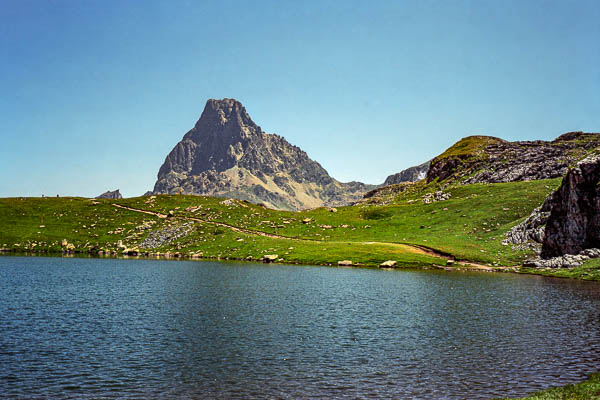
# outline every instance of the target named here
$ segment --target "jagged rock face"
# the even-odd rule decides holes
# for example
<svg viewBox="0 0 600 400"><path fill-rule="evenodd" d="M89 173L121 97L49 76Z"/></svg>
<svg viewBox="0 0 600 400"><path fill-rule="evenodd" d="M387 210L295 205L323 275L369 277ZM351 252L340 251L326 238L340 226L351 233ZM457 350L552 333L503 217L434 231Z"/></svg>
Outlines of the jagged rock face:
<svg viewBox="0 0 600 400"><path fill-rule="evenodd" d="M98 199L122 199L122 195L120 193L119 189L118 189L114 191L108 191L96 197Z"/></svg>
<svg viewBox="0 0 600 400"><path fill-rule="evenodd" d="M169 154L159 171L154 193L176 193L210 195L236 198L264 204L272 208L294 210L326 206L344 205L361 198L364 193L374 187L357 182L342 183L332 178L322 166L309 158L307 154L299 148L290 144L281 136L265 133L252 120L241 103L233 99L209 100L200 118L192 130L188 132Z"/></svg>
<svg viewBox="0 0 600 400"><path fill-rule="evenodd" d="M433 159L427 174L427 182L435 180L442 181L447 180L460 182L465 184L476 183L492 183L522 181L557 178L563 176L569 167L582 158L590 150L600 145L600 135L591 133L571 132L559 137L552 142L542 141L531 141L509 142L494 137L470 137L463 139L440 156ZM453 147L467 147L473 145L473 151L452 151ZM468 146L463 143L468 141Z"/></svg>
<svg viewBox="0 0 600 400"><path fill-rule="evenodd" d="M576 167L570 170L563 179L561 187L554 193L549 201L551 210L545 230L545 235L541 254L542 258L548 258L560 256L567 254L578 254L586 249L600 248L600 155L594 154L577 163Z"/></svg>
<svg viewBox="0 0 600 400"><path fill-rule="evenodd" d="M406 182L415 182L425 178L427 175L431 161L428 161L420 165L411 167L400 172L387 177L383 185L385 186L387 185L398 184Z"/></svg>
<svg viewBox="0 0 600 400"><path fill-rule="evenodd" d="M550 201L551 196L549 196L541 206L534 209L530 216L522 222L514 227L505 234L505 239L502 243L505 245L513 245L513 249L520 249L531 248L539 254L541 250L541 245L544 241L546 224L550 215L551 206Z"/></svg>

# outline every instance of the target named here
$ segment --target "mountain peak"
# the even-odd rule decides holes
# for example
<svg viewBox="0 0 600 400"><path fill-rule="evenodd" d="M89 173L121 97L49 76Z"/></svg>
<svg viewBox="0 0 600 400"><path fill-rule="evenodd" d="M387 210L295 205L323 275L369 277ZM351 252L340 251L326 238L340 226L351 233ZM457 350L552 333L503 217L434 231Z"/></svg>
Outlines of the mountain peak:
<svg viewBox="0 0 600 400"><path fill-rule="evenodd" d="M219 126L223 126L232 125L236 128L248 127L260 132L260 128L252 120L246 111L242 103L235 99L229 98L225 98L220 100L216 99L209 99L206 104L200 118L193 129L199 130L206 129L212 129Z"/></svg>
<svg viewBox="0 0 600 400"><path fill-rule="evenodd" d="M360 198L364 192L373 187L359 183L345 184L334 180L321 165L310 159L306 153L280 136L263 132L252 120L241 103L234 99L225 98L220 100L209 99L199 120L169 154L160 169L154 189L154 193L180 193L224 196L259 202L275 208L294 210L323 206L347 204Z"/></svg>

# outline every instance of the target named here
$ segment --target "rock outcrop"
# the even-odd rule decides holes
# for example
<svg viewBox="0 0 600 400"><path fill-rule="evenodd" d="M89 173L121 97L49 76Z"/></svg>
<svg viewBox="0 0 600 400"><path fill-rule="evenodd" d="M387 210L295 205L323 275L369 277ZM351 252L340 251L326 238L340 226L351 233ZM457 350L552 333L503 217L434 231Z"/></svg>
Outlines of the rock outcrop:
<svg viewBox="0 0 600 400"><path fill-rule="evenodd" d="M114 191L108 191L96 197L96 199L122 199L122 195L120 193L119 189L118 189Z"/></svg>
<svg viewBox="0 0 600 400"><path fill-rule="evenodd" d="M404 170L398 173L388 176L383 184L385 186L394 184L398 184L408 182L415 182L425 178L427 175L431 161L428 161L420 165L411 167Z"/></svg>
<svg viewBox="0 0 600 400"><path fill-rule="evenodd" d="M240 199L264 204L275 209L297 210L325 206L344 205L361 198L363 194L374 187L357 182L342 183L332 178L322 166L308 157L306 153L280 136L263 132L252 120L241 103L233 99L208 100L200 118L196 124L171 151L159 171L153 193L213 195Z"/></svg>
<svg viewBox="0 0 600 400"><path fill-rule="evenodd" d="M600 257L600 249L596 248L589 248L591 249L586 249L576 255L570 254L554 257L543 259L545 258L538 257L524 262L524 267L539 268L570 268L582 265L588 259Z"/></svg>
<svg viewBox="0 0 600 400"><path fill-rule="evenodd" d="M538 253L541 251L541 246L545 237L545 230L547 221L550 214L550 208L549 197L543 204L542 206L536 208L526 220L515 226L505 234L505 239L502 241L503 245L511 245L516 249L523 249L530 248L534 250Z"/></svg>
<svg viewBox="0 0 600 400"><path fill-rule="evenodd" d="M546 141L526 141L510 142L497 138L486 136L472 136L462 139L439 156L432 160L427 176L427 182L438 181L460 182L465 184L474 183L491 183L535 180L562 177L567 171L568 167L584 157L591 150L600 146L600 134L576 132L569 132L550 142Z"/></svg>
<svg viewBox="0 0 600 400"><path fill-rule="evenodd" d="M557 268L572 267L580 265L587 259L600 257L600 154L594 153L577 163L575 167L569 170L564 178L560 187L546 199L542 206L535 209L527 219L506 233L506 238L502 243L519 249L526 248L533 248L540 256L525 262L524 266L539 268Z"/></svg>
<svg viewBox="0 0 600 400"><path fill-rule="evenodd" d="M549 200L550 214L546 223L545 234L541 254L542 258L548 258L562 256L568 254L572 255L581 253L584 249L600 248L600 154L593 154L578 162L575 168L570 169L563 179L562 184Z"/></svg>

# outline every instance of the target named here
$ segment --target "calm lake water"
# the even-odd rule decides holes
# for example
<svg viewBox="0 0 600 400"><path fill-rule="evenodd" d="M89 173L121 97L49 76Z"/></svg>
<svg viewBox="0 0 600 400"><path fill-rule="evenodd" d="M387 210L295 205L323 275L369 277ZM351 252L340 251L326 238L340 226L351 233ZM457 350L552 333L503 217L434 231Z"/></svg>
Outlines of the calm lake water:
<svg viewBox="0 0 600 400"><path fill-rule="evenodd" d="M328 268L229 263L11 257L0 257L0 398L227 398L366 398L473 399L523 394L553 385L579 381L588 373L600 369L600 284L504 274Z"/></svg>

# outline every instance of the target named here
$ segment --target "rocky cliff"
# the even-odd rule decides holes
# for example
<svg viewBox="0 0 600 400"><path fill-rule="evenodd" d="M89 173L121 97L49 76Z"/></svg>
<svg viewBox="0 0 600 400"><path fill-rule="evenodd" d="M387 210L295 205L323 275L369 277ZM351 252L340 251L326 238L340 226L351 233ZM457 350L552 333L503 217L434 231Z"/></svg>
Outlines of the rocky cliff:
<svg viewBox="0 0 600 400"><path fill-rule="evenodd" d="M462 139L439 156L432 160L427 176L427 181L444 181L466 183L492 183L556 178L564 175L569 167L585 156L589 151L600 145L600 135L592 133L571 132L560 136L553 141L527 141L509 142L498 138L486 136L472 136Z"/></svg>
<svg viewBox="0 0 600 400"><path fill-rule="evenodd" d="M425 178L429 169L430 163L432 161L428 161L420 165L411 167L400 172L387 177L383 185L385 186L394 184L398 184L408 182L415 182Z"/></svg>
<svg viewBox="0 0 600 400"><path fill-rule="evenodd" d="M548 200L550 212L546 226L541 255L543 259L560 256L567 254L578 254L586 249L600 248L600 155L594 154L577 163L575 168L570 169L564 178L561 186Z"/></svg>
<svg viewBox="0 0 600 400"><path fill-rule="evenodd" d="M208 100L199 120L167 156L159 171L154 193L177 193L207 195L236 198L264 204L275 209L295 210L326 206L344 205L361 198L363 194L374 187L357 182L342 183L332 178L322 166L308 157L306 153L280 136L263 132L252 120L241 103L234 99Z"/></svg>

